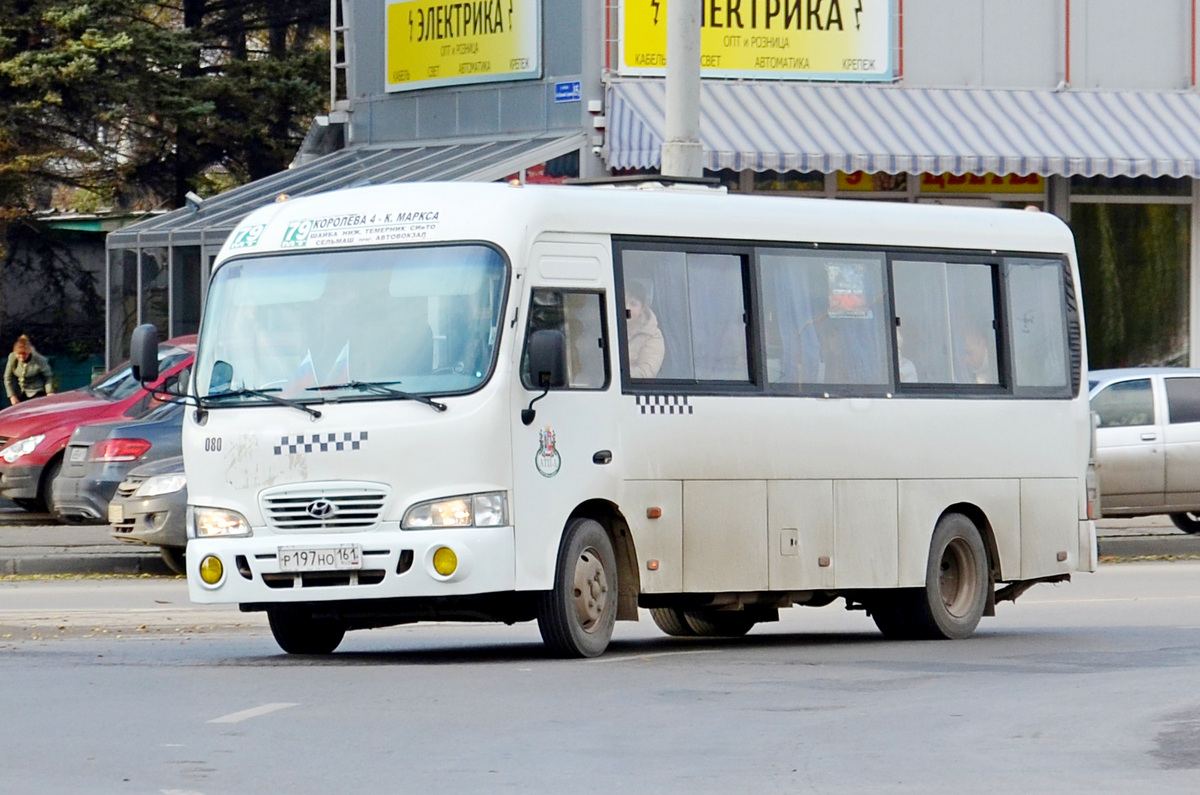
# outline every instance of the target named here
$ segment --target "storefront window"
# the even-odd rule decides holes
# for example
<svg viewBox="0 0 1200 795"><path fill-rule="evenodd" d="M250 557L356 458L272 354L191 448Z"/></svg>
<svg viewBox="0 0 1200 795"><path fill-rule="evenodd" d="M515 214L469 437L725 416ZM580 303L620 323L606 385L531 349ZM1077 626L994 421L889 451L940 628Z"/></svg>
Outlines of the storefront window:
<svg viewBox="0 0 1200 795"><path fill-rule="evenodd" d="M823 173L818 172L804 172L794 171L780 172L768 170L761 172L756 172L754 176L754 191L788 191L811 192L824 192L825 180Z"/></svg>
<svg viewBox="0 0 1200 795"><path fill-rule="evenodd" d="M1076 177L1071 178L1071 195L1076 196L1090 196L1097 195L1120 196L1138 195L1143 196L1190 196L1190 182L1189 178L1151 177Z"/></svg>
<svg viewBox="0 0 1200 795"><path fill-rule="evenodd" d="M1071 221L1079 257L1087 333L1089 368L1148 365L1186 365L1189 359L1188 314L1188 273L1190 230L1190 206L1183 204L1080 203L1071 203Z"/></svg>

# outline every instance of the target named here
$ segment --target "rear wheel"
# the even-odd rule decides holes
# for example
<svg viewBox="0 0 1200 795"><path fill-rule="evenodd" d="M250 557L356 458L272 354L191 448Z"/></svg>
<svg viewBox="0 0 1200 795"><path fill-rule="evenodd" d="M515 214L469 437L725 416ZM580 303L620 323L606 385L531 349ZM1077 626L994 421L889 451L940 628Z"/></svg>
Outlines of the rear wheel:
<svg viewBox="0 0 1200 795"><path fill-rule="evenodd" d="M683 611L673 607L665 607L661 608L651 608L649 612L655 624L666 634L678 637L689 637L697 634L691 627L687 621Z"/></svg>
<svg viewBox="0 0 1200 795"><path fill-rule="evenodd" d="M932 537L924 588L901 591L896 607L902 611L903 632L913 639L962 639L970 636L976 628L986 606L990 580L986 550L979 532L972 521L960 514L947 514L939 520Z"/></svg>
<svg viewBox="0 0 1200 795"><path fill-rule="evenodd" d="M739 637L746 634L757 623L757 619L754 614L744 610L736 611L706 610L688 611L684 613L687 624L695 635L715 637Z"/></svg>
<svg viewBox="0 0 1200 795"><path fill-rule="evenodd" d="M610 641L616 617L617 603L617 577L615 553L607 533L599 523L590 519L576 519L570 523L561 543L553 589L538 596L537 621L544 644L559 657L596 657L603 653Z"/></svg>
<svg viewBox="0 0 1200 795"><path fill-rule="evenodd" d="M182 575L186 573L185 560L185 548L181 547L165 547L160 547L160 556L163 562L173 573Z"/></svg>
<svg viewBox="0 0 1200 795"><path fill-rule="evenodd" d="M1169 517L1178 529L1189 534L1195 534L1200 533L1200 513L1194 512L1169 513Z"/></svg>
<svg viewBox="0 0 1200 795"><path fill-rule="evenodd" d="M30 512L38 512L40 507L37 499L25 498L17 498L12 500L13 503L23 510Z"/></svg>
<svg viewBox="0 0 1200 795"><path fill-rule="evenodd" d="M272 607L267 610L270 627L274 637L281 649L290 654L306 654L315 655L332 653L343 639L346 629L341 623L331 619L315 618L310 611L283 607Z"/></svg>

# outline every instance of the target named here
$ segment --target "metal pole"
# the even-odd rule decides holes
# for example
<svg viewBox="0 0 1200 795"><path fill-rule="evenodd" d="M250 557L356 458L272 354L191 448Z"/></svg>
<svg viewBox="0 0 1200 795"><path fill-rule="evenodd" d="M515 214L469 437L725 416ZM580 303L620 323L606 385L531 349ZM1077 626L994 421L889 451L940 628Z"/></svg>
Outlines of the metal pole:
<svg viewBox="0 0 1200 795"><path fill-rule="evenodd" d="M696 0L672 0L667 5L667 59L665 84L666 92L666 118L665 139L662 146L660 171L664 176L683 177L703 177L703 153L699 132L700 56L700 3Z"/></svg>
<svg viewBox="0 0 1200 795"><path fill-rule="evenodd" d="M593 122L603 105L603 92L602 77L603 71L604 19L608 11L607 4L596 0L585 0L582 4L581 35L581 124L586 134L586 140L579 153L579 178L592 179L605 176L607 172L599 152L604 137L593 127Z"/></svg>

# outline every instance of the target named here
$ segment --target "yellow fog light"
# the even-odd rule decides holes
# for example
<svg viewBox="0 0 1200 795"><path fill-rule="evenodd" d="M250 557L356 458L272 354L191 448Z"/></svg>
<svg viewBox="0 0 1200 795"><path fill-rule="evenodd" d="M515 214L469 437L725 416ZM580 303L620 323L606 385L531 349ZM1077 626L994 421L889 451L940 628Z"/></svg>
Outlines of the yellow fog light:
<svg viewBox="0 0 1200 795"><path fill-rule="evenodd" d="M214 585L221 581L223 574L223 566L219 558L210 554L200 561L199 571L200 577L205 584Z"/></svg>
<svg viewBox="0 0 1200 795"><path fill-rule="evenodd" d="M433 556L433 565L438 574L445 576L449 576L456 571L458 563L456 554L449 548L444 547L437 549Z"/></svg>

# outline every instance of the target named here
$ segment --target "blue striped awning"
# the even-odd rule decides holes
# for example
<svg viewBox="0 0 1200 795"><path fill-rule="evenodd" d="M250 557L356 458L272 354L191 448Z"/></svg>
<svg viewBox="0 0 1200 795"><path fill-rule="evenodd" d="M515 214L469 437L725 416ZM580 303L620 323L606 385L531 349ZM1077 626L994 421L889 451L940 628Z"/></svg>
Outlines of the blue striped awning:
<svg viewBox="0 0 1200 795"><path fill-rule="evenodd" d="M1200 177L1200 95L1184 92L1127 91L1119 92L979 89L925 89L843 84L703 81L701 88L700 135L708 168L763 171L924 173L1184 177ZM658 168L665 121L665 83L661 80L617 80L608 87L606 157L609 168Z"/></svg>

